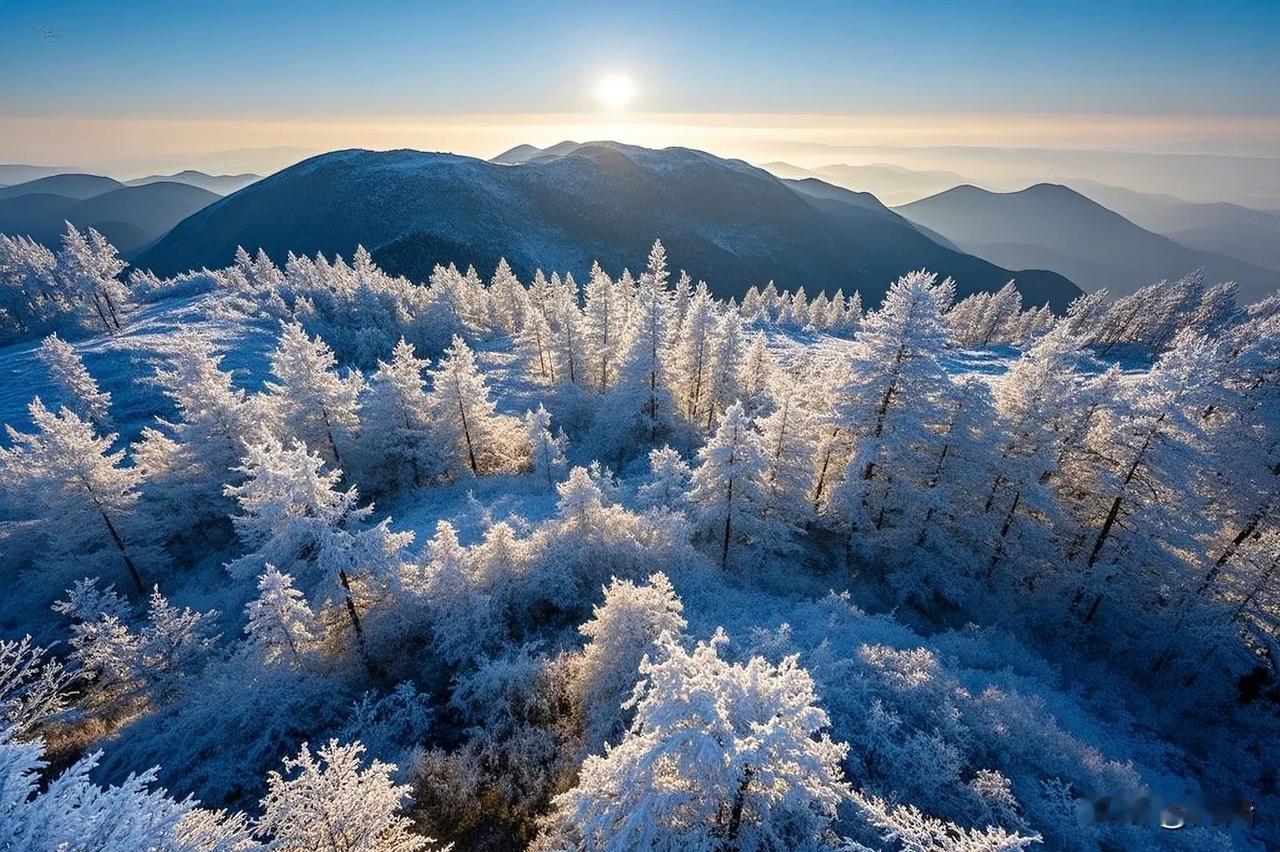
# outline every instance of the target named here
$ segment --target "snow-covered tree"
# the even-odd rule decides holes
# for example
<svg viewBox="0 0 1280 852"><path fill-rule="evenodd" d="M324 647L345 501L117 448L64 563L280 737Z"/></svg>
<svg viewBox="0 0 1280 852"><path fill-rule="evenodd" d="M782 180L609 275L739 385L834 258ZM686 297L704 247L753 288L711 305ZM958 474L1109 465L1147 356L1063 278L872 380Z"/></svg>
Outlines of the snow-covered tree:
<svg viewBox="0 0 1280 852"><path fill-rule="evenodd" d="M523 307L525 296L524 289L505 258L501 258L490 280L489 291L498 325L504 331L508 334L514 335L523 322Z"/></svg>
<svg viewBox="0 0 1280 852"><path fill-rule="evenodd" d="M143 507L157 527L177 532L192 530L204 533L225 523L232 507L222 493L240 461L246 441L254 440L265 427L257 418L258 404L233 384L231 374L221 369L222 356L215 354L206 340L191 331L176 332L169 343L167 363L156 368L155 380L172 402L179 416L173 421L160 420L158 428L144 427L141 441L133 446L135 463L144 476Z"/></svg>
<svg viewBox="0 0 1280 852"><path fill-rule="evenodd" d="M227 488L227 494L236 499L242 511L232 519L238 535L251 550L225 566L234 579L257 577L270 562L302 580L304 592L313 604L341 601L363 650L363 630L358 612L400 580L403 550L412 540L412 533L392 533L388 519L369 527L365 523L374 508L370 505L360 506L356 487L337 491L341 470L323 471L324 461L299 441L287 448L269 436L263 443L249 446L241 470L247 481Z"/></svg>
<svg viewBox="0 0 1280 852"><path fill-rule="evenodd" d="M650 473L648 480L641 484L637 490L637 501L641 507L653 507L671 510L681 510L687 507L693 476L691 468L678 451L668 445L649 451Z"/></svg>
<svg viewBox="0 0 1280 852"><path fill-rule="evenodd" d="M100 751L85 756L44 785L40 776L47 766L41 741L16 742L10 730L0 730L0 803L0 839L7 848L29 852L63 852L67 850L154 850L166 852L253 852L264 848L254 841L245 817L201 809L193 798L174 800L161 788L154 788L157 769L129 776L119 786L99 787L89 779L102 755Z"/></svg>
<svg viewBox="0 0 1280 852"><path fill-rule="evenodd" d="M735 546L750 545L769 551L785 550L790 542L791 525L786 519L768 513L769 496L764 478L768 463L761 445L761 436L754 428L740 403L734 403L722 417L715 433L699 451L700 464L694 472L689 498L699 532L716 545L721 568L730 565Z"/></svg>
<svg viewBox="0 0 1280 852"><path fill-rule="evenodd" d="M528 443L528 450L533 472L546 478L549 487L554 486L557 473L566 466L565 451L567 444L567 439L562 430L554 436L551 431L551 416L540 403L537 411L528 411L524 419L524 428Z"/></svg>
<svg viewBox="0 0 1280 852"><path fill-rule="evenodd" d="M854 792L853 800L862 818L877 831L884 842L893 844L892 848L901 852L1017 852L1042 841L1038 835L1021 835L996 826L988 826L983 829L966 828L928 816L912 805L891 805L878 798Z"/></svg>
<svg viewBox="0 0 1280 852"><path fill-rule="evenodd" d="M818 429L815 416L806 397L812 385L801 373L803 368L791 372L778 382L779 386L773 391L774 411L759 422L761 448L766 463L761 475L765 491L767 513L795 523L809 517L808 491Z"/></svg>
<svg viewBox="0 0 1280 852"><path fill-rule="evenodd" d="M450 468L456 471L469 470L473 476L503 469L513 448L502 445L503 439L487 384L477 365L473 352L460 337L455 336L434 370L430 371L432 386L428 404L440 445L447 451Z"/></svg>
<svg viewBox="0 0 1280 852"><path fill-rule="evenodd" d="M110 426L110 412L111 394L102 391L93 377L85 367L82 359L74 347L53 334L45 339L37 352L39 358L49 371L54 384L58 389L62 402L83 419L102 429Z"/></svg>
<svg viewBox="0 0 1280 852"><path fill-rule="evenodd" d="M55 414L47 409L37 396L28 409L36 428L34 433L23 433L6 426L12 447L0 449L0 469L4 488L15 496L21 495L22 505L32 512L47 544L56 554L69 557L113 548L140 595L145 591L126 524L132 519L138 499L139 474L136 469L122 466L124 450L111 451L117 435L96 436L91 425L65 407Z"/></svg>
<svg viewBox="0 0 1280 852"><path fill-rule="evenodd" d="M626 850L736 849L745 852L819 849L837 843L829 829L839 804L850 795L839 767L848 747L832 742L822 730L830 724L827 715L817 704L812 680L792 657L775 667L758 656L741 665L722 660L718 651L727 640L722 633L688 653L669 635L660 640L660 652L640 665L643 679L633 699L636 717L622 742L602 756L591 755L583 762L577 786L556 799L559 818L583 850Z"/></svg>
<svg viewBox="0 0 1280 852"><path fill-rule="evenodd" d="M313 613L299 590L293 587L293 578L268 563L258 580L259 595L244 608L248 620L244 629L249 644L260 652L268 664L284 658L295 667L301 664L301 655L320 638L320 631Z"/></svg>
<svg viewBox="0 0 1280 852"><path fill-rule="evenodd" d="M724 413L730 405L743 397L738 383L741 367L741 322L736 312L726 312L718 319L713 340L713 350L702 408L699 413L702 420L701 426L709 433L714 426L715 419Z"/></svg>
<svg viewBox="0 0 1280 852"><path fill-rule="evenodd" d="M741 362L737 385L741 393L741 399L749 414L756 417L766 408L775 366L767 347L766 339L762 332L756 332L751 341Z"/></svg>
<svg viewBox="0 0 1280 852"><path fill-rule="evenodd" d="M122 325L123 312L127 302L128 290L118 277L127 265L118 255L116 249L95 229L89 227L87 236L68 222L62 238L62 247L57 257L57 272L65 287L87 305L92 304L94 312L108 332L119 331Z"/></svg>
<svg viewBox="0 0 1280 852"><path fill-rule="evenodd" d="M340 448L359 431L358 398L363 382L357 373L343 378L337 373L334 353L322 339L309 337L301 325L295 322L284 325L276 348L271 357L271 372L279 381L266 383L271 408L276 411L287 435L301 441L339 466L343 463Z"/></svg>
<svg viewBox="0 0 1280 852"><path fill-rule="evenodd" d="M893 284L879 309L864 319L852 348L852 368L836 393L830 426L848 442L848 458L839 458L831 448L825 448L815 489L815 501L820 507L829 492L833 509L855 532L879 531L900 522L909 527L904 517L924 511L919 492L928 480L929 458L936 458L933 448L937 437L933 430L942 418L940 394L949 381L939 361L949 335L942 313L948 296L946 282L940 286L931 273L913 272ZM844 470L840 484L829 490L832 461Z"/></svg>
<svg viewBox="0 0 1280 852"><path fill-rule="evenodd" d="M14 738L26 739L35 727L46 719L63 711L69 702L68 690L72 677L62 664L45 649L33 644L29 635L20 640L0 640L0 726Z"/></svg>
<svg viewBox="0 0 1280 852"><path fill-rule="evenodd" d="M585 289L585 300L583 324L589 384L602 392L612 385L616 378L617 370L617 351L623 330L624 302L630 295L618 293L618 287L600 267L598 263L593 263L589 281Z"/></svg>
<svg viewBox="0 0 1280 852"><path fill-rule="evenodd" d="M553 286L551 356L554 361L554 370L562 379L570 384L582 385L587 383L588 362L587 337L583 328L582 312L579 306L579 292L572 275L568 274L562 284L554 274L551 286Z"/></svg>
<svg viewBox="0 0 1280 852"><path fill-rule="evenodd" d="M268 792L262 803L263 812L255 827L273 841L271 848L285 852L408 852L436 848L432 839L413 833L411 820L400 812L409 799L410 788L392 782L396 766L375 760L364 766L364 746L358 742L344 745L333 739L313 754L305 742L297 757L285 759L283 772L272 771L268 776Z"/></svg>
<svg viewBox="0 0 1280 852"><path fill-rule="evenodd" d="M423 372L429 366L427 361L416 357L412 346L402 338L393 350L391 361L380 361L368 385L362 407L364 419L375 428L367 429L364 438L366 449L376 460L374 465L382 472L378 479L385 488L408 482L416 486L426 485L446 468L437 442Z"/></svg>
<svg viewBox="0 0 1280 852"><path fill-rule="evenodd" d="M1068 469L1060 493L1070 494L1069 508L1082 528L1071 552L1080 572L1080 582L1071 604L1085 623L1094 621L1110 591L1119 601L1112 636L1137 630L1133 642L1153 638L1142 631L1144 622L1149 630L1167 608L1149 599L1167 588L1178 589L1191 582L1188 555L1203 553L1202 537L1207 534L1201 497L1187 484L1195 482L1195 461L1207 448L1203 411L1216 400L1225 367L1225 353L1219 345L1185 332L1143 377L1104 411L1087 439L1092 452Z"/></svg>
<svg viewBox="0 0 1280 852"><path fill-rule="evenodd" d="M631 695L640 676L640 664L646 657L657 656L663 634L679 639L686 626L682 605L665 574L655 572L644 586L614 578L604 590L604 602L593 607L593 617L578 629L589 640L579 664L577 684L583 709L588 752L599 752L606 742L616 744L628 728L631 715L623 706Z"/></svg>
<svg viewBox="0 0 1280 852"><path fill-rule="evenodd" d="M446 662L456 666L480 656L496 634L489 594L481 590L469 555L459 542L455 528L447 521L442 520L437 523L435 534L427 544L424 563L421 567L421 585L419 590L428 612L435 650Z"/></svg>
<svg viewBox="0 0 1280 852"><path fill-rule="evenodd" d="M679 407L689 422L699 424L708 419L702 414L709 397L715 348L714 341L717 320L715 306L709 292L700 289L689 303L679 330L680 338L675 350L673 389Z"/></svg>

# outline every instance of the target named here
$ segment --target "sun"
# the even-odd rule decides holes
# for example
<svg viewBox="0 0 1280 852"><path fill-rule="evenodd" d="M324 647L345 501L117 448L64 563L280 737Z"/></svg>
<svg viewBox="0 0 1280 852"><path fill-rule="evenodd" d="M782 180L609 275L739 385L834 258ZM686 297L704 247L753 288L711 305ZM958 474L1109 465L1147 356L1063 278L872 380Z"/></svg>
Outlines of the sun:
<svg viewBox="0 0 1280 852"><path fill-rule="evenodd" d="M634 98L636 94L636 87L631 77L624 73L610 73L601 78L597 84L594 93L597 100L604 108L613 111L623 111Z"/></svg>

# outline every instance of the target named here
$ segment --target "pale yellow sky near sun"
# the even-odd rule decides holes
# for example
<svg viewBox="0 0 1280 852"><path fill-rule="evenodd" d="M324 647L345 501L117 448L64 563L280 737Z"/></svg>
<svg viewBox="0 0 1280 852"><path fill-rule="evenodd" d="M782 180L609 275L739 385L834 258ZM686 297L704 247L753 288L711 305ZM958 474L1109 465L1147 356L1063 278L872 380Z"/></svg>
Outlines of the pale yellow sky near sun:
<svg viewBox="0 0 1280 852"><path fill-rule="evenodd" d="M654 147L684 145L758 163L778 159L809 167L837 162L858 163L856 152L831 153L820 146L908 146L961 145L1150 151L1190 150L1219 153L1265 153L1280 136L1280 119L1083 115L781 115L584 113L537 115L468 115L254 119L216 119L0 117L0 162L82 166L126 178L163 162L178 165L216 152L273 148L305 149L313 153L348 147L383 149L405 147L490 157L521 142L544 146L563 140L611 139ZM297 150L275 155L285 161L257 169L280 168L298 158ZM877 155L869 153L863 162L874 162Z"/></svg>

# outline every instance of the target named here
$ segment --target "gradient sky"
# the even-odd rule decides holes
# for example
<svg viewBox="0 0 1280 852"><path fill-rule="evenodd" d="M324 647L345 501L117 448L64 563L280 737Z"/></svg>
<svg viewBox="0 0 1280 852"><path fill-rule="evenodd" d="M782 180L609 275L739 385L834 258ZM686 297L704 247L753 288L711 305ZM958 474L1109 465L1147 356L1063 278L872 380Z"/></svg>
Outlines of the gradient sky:
<svg viewBox="0 0 1280 852"><path fill-rule="evenodd" d="M889 138L862 139L871 144L911 142L917 126L938 129L925 142L948 142L947 128L974 122L947 116L981 116L989 139L956 139L962 144L996 144L1010 127L1019 141L1040 122L1050 138L1056 115L1162 132L1134 137L1132 146L1271 140L1280 124L1280 0L1253 2L778 2L601 4L337 2L22 2L0 5L0 161L99 162L129 153L179 156L184 151L215 151L239 138L245 147L279 145L324 148L369 134L370 148L406 135L438 133L444 147L488 154L519 141L550 142L555 138L519 138L520 127L591 125L601 117L590 91L602 73L621 69L634 77L640 93L622 121L639 127L642 115L663 114L665 123L714 126L719 115L783 130L868 115L893 128ZM1129 134L1123 131L1094 144L1122 146ZM475 125L516 129L466 135ZM43 38L41 28L55 29L59 38Z"/></svg>

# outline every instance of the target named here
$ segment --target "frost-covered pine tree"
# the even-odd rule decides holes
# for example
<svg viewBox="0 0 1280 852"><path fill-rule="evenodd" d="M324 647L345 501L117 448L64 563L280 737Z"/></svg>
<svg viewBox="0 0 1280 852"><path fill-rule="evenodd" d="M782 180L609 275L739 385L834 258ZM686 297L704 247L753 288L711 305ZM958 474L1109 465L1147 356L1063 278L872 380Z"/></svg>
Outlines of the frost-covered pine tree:
<svg viewBox="0 0 1280 852"><path fill-rule="evenodd" d="M111 395L101 390L93 377L85 367L82 359L74 347L53 334L45 338L37 352L39 358L49 371L54 384L58 388L63 404L100 429L109 428Z"/></svg>
<svg viewBox="0 0 1280 852"><path fill-rule="evenodd" d="M748 413L754 416L761 414L768 406L771 383L775 367L772 357L769 353L764 333L757 331L747 348L741 362L737 384L741 394L741 398Z"/></svg>
<svg viewBox="0 0 1280 852"><path fill-rule="evenodd" d="M810 507L807 499L818 430L815 414L810 408L811 383L804 378L803 366L779 381L773 393L774 411L759 421L761 448L766 464L760 475L764 486L768 514L797 524L810 516Z"/></svg>
<svg viewBox="0 0 1280 852"><path fill-rule="evenodd" d="M551 430L551 416L540 403L536 411L527 411L524 420L524 428L528 444L528 450L533 472L546 478L549 487L554 486L558 474L566 465L565 453L567 439L562 430L554 436Z"/></svg>
<svg viewBox="0 0 1280 852"><path fill-rule="evenodd" d="M738 382L741 368L741 321L736 312L726 312L718 319L713 340L713 349L703 407L699 413L702 418L702 427L709 433L714 426L715 419L725 412L729 405L741 399L742 395Z"/></svg>
<svg viewBox="0 0 1280 852"><path fill-rule="evenodd" d="M642 660L658 655L663 634L678 640L686 627L682 604L665 574L655 572L644 586L614 578L604 590L604 602L594 606L592 618L579 627L579 632L589 640L577 669L577 686L583 711L588 752L600 752L605 743L617 744L629 726L631 714L624 706L635 688Z"/></svg>
<svg viewBox="0 0 1280 852"><path fill-rule="evenodd" d="M371 527L364 525L374 508L370 505L360 506L356 487L337 491L341 470L322 471L324 460L298 441L286 449L273 437L249 446L241 470L247 481L226 489L227 494L236 499L242 511L232 519L237 533L251 551L226 565L231 577L242 580L257 576L271 562L300 580L312 604L342 602L363 652L363 631L359 611L399 580L402 573L402 552L412 540L412 533L392 533L388 518Z"/></svg>
<svg viewBox="0 0 1280 852"><path fill-rule="evenodd" d="M1183 589L1200 570L1196 563L1208 531L1204 518L1203 496L1187 485L1195 482L1196 459L1207 451L1204 410L1217 399L1225 367L1225 350L1206 339L1186 331L1141 380L1130 387L1102 415L1088 437L1091 452L1082 463L1071 468L1060 492L1070 489L1070 508L1082 530L1069 554L1081 574L1071 605L1086 625L1094 620L1108 596L1118 600L1111 636L1134 630L1133 643L1147 641L1167 608L1160 605L1161 589Z"/></svg>
<svg viewBox="0 0 1280 852"><path fill-rule="evenodd" d="M830 720L816 702L813 681L791 656L775 667L758 656L741 665L721 660L719 648L728 641L722 632L688 653L669 635L660 640L661 650L639 667L643 678L634 695L635 720L623 741L602 756L587 756L575 787L555 799L561 829L576 839L576 848L612 852L635 849L734 849L746 852L825 849L839 841L828 830L839 806L850 794L839 767L848 749L823 733Z"/></svg>
<svg viewBox="0 0 1280 852"><path fill-rule="evenodd" d="M587 364L588 384L601 391L611 386L616 379L617 367L617 352L623 328L623 299L617 292L617 286L601 268L598 263L593 262L589 281L585 289L585 300L583 326Z"/></svg>
<svg viewBox="0 0 1280 852"><path fill-rule="evenodd" d="M25 434L7 426L11 447L0 447L0 470L4 488L31 512L50 551L68 559L109 549L118 556L139 594L146 592L135 558L137 548L128 538L128 526L136 510L140 477L137 469L123 466L124 450L111 451L117 435L96 436L91 425L65 407L55 414L47 409L37 396L28 407L36 431Z"/></svg>
<svg viewBox="0 0 1280 852"><path fill-rule="evenodd" d="M649 454L650 472L648 479L637 488L637 503L643 508L660 508L675 511L687 508L689 492L692 484L693 474L690 467L677 450L665 444L662 448L652 449Z"/></svg>
<svg viewBox="0 0 1280 852"><path fill-rule="evenodd" d="M690 423L701 424L707 419L702 410L707 404L712 377L712 360L715 354L714 340L717 320L715 305L708 290L700 289L688 303L680 329L673 367L673 391L681 411Z"/></svg>
<svg viewBox="0 0 1280 852"><path fill-rule="evenodd" d="M368 430L364 438L367 452L378 461L379 483L386 488L408 483L421 487L441 474L445 466L436 438L423 372L428 366L428 361L415 357L413 346L401 338L393 351L390 361L380 361L368 384L362 408L364 420L377 427Z"/></svg>
<svg viewBox="0 0 1280 852"><path fill-rule="evenodd" d="M268 665L284 658L295 668L301 664L302 656L320 637L321 633L313 612L306 602L302 593L293 587L293 578L268 562L258 580L259 596L245 606L247 621L244 629L248 644L259 652Z"/></svg>
<svg viewBox="0 0 1280 852"><path fill-rule="evenodd" d="M527 375L541 383L554 385L556 381L556 363L551 349L553 333L545 313L536 307L531 307L524 314L519 332L516 337L516 348L525 362Z"/></svg>
<svg viewBox="0 0 1280 852"><path fill-rule="evenodd" d="M450 467L454 471L468 470L474 475L491 472L503 466L503 460L512 448L502 447L495 416L496 407L491 399L487 384L477 365L473 352L460 337L455 336L434 370L430 371L432 386L428 404L441 446L445 449Z"/></svg>
<svg viewBox="0 0 1280 852"><path fill-rule="evenodd" d="M928 481L929 459L933 458L937 436L933 430L943 418L940 395L949 382L939 360L949 337L942 310L949 299L946 282L939 286L934 275L921 271L907 274L892 285L879 310L865 318L852 346L851 369L837 391L830 426L849 442L849 456L841 460L831 448L822 449L828 456L820 463L815 502L821 507L833 462L842 468L840 484L830 490L831 507L855 532L879 531L920 510L923 502L919 493Z"/></svg>
<svg viewBox="0 0 1280 852"><path fill-rule="evenodd" d="M437 523L435 534L427 544L420 591L429 615L435 651L450 665L458 666L483 654L496 635L489 594L480 589L470 556L460 543L455 528L447 521L442 520Z"/></svg>
<svg viewBox="0 0 1280 852"><path fill-rule="evenodd" d="M754 429L741 404L735 402L722 417L715 433L699 451L700 464L694 473L689 499L693 509L696 526L702 535L715 544L721 567L730 566L736 546L751 545L770 552L786 549L790 539L790 524L786 519L768 514L769 500L763 477L768 465L761 444L761 436Z"/></svg>
<svg viewBox="0 0 1280 852"><path fill-rule="evenodd" d="M177 802L161 788L153 788L158 769L131 775L117 786L99 787L89 778L103 754L99 751L81 758L57 776L42 784L41 776L47 768L42 741L17 742L8 729L0 729L0 826L0 836L7 848L29 852L62 852L66 850L163 850L167 852L254 852L265 848L254 841L244 816L204 810L190 796Z"/></svg>
<svg viewBox="0 0 1280 852"><path fill-rule="evenodd" d="M69 292L74 293L86 305L92 304L94 312L108 332L120 331L128 290L118 277L127 265L118 255L116 249L95 229L89 227L87 236L68 222L62 238L62 246L57 258L57 272Z"/></svg>
<svg viewBox="0 0 1280 852"><path fill-rule="evenodd" d="M277 414L287 435L303 442L323 454L337 466L342 464L340 447L357 434L359 429L358 398L363 383L358 373L343 377L338 374L333 350L319 337L312 339L298 322L284 324L276 349L271 356L271 372L280 381L266 383L269 405Z"/></svg>
<svg viewBox="0 0 1280 852"><path fill-rule="evenodd" d="M554 371L570 384L587 384L587 356L586 336L582 327L582 312L578 304L579 293L572 274L567 274L563 282L554 286L552 309L554 320L551 327L552 332L551 355L555 363Z"/></svg>
<svg viewBox="0 0 1280 852"><path fill-rule="evenodd" d="M9 731L13 738L29 739L35 728L47 719L62 712L70 702L69 686L72 680L72 673L46 649L33 644L29 635L20 640L0 640L0 728Z"/></svg>
<svg viewBox="0 0 1280 852"><path fill-rule="evenodd" d="M604 407L608 415L604 427L615 442L626 445L637 440L654 446L662 436L669 433L675 421L676 406L670 387L668 363L672 317L670 291L666 289L667 276L665 250L656 241L649 257L649 267L639 281L625 345L620 358L618 383Z"/></svg>
<svg viewBox="0 0 1280 852"><path fill-rule="evenodd" d="M305 742L298 756L284 760L283 772L270 772L267 781L268 792L262 803L263 813L256 823L256 830L273 841L271 848L287 852L415 852L435 848L433 840L413 833L411 820L400 812L409 799L410 788L393 784L394 765L374 760L364 767L364 746L358 742L344 745L333 739L313 754Z"/></svg>
<svg viewBox="0 0 1280 852"><path fill-rule="evenodd" d="M175 406L178 416L172 421L160 420L157 428L144 428L141 441L133 446L135 465L144 473L143 508L157 528L172 533L196 530L202 534L225 524L233 507L223 494L223 486L233 478L247 442L253 440L265 428L256 415L258 403L233 385L231 374L221 369L222 356L215 354L208 341L193 332L179 331L169 340L167 363L157 367L154 379Z"/></svg>
<svg viewBox="0 0 1280 852"><path fill-rule="evenodd" d="M523 305L525 297L524 289L505 258L501 258L490 280L489 291L498 325L505 333L514 335L521 326L523 319Z"/></svg>

